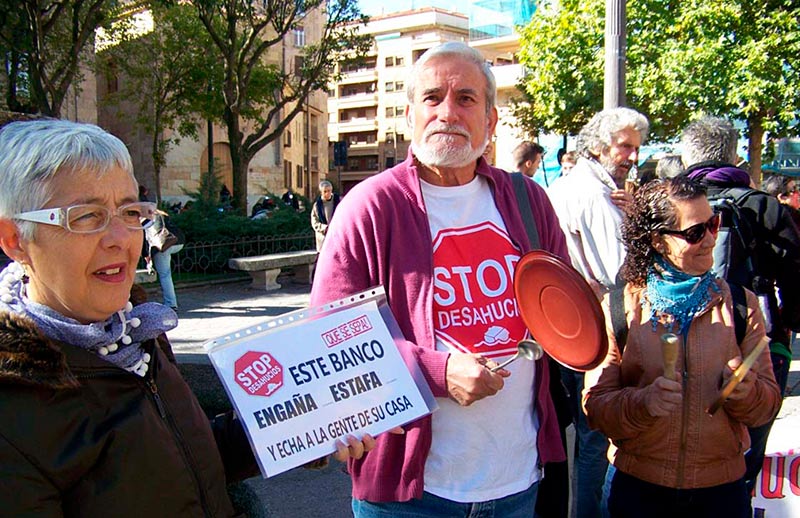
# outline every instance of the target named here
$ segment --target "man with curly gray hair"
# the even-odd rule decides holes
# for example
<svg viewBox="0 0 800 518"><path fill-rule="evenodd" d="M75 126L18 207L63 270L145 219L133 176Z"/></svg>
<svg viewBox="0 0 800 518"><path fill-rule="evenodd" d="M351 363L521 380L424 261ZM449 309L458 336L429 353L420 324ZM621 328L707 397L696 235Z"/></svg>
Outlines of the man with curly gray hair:
<svg viewBox="0 0 800 518"><path fill-rule="evenodd" d="M647 118L635 110L619 107L598 112L580 131L577 143L578 161L569 174L553 184L548 192L566 238L572 264L600 294L615 286L617 274L623 262L625 253L620 234L624 208L633 198L623 188L625 180L637 162L639 149L646 138L649 127ZM602 488L608 464L606 457L608 443L606 437L599 432L590 430L580 406L580 401L584 380L583 374L562 368L562 380L568 390L576 429L577 451L574 477L577 482L576 518L600 516L603 505Z"/></svg>

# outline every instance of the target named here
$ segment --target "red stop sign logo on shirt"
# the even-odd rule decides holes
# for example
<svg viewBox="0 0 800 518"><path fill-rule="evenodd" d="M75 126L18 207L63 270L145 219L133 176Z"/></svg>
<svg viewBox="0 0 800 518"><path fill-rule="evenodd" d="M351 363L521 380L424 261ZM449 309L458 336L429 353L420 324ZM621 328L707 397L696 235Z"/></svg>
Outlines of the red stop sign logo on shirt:
<svg viewBox="0 0 800 518"><path fill-rule="evenodd" d="M237 384L250 395L269 396L280 388L283 384L283 367L269 353L249 351L234 362L234 373Z"/></svg>
<svg viewBox="0 0 800 518"><path fill-rule="evenodd" d="M477 225L440 231L434 240L434 326L436 337L449 345L463 352L480 354L492 358L514 354L518 340L524 339L527 331L520 316L513 289L513 276L516 265L520 258L520 252L512 243L507 233L491 222L486 222Z"/></svg>

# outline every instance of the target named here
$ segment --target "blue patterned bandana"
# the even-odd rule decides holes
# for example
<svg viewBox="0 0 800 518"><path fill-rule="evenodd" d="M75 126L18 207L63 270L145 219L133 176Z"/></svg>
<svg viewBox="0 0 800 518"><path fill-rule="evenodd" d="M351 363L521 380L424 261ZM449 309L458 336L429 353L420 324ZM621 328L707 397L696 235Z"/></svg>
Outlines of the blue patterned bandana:
<svg viewBox="0 0 800 518"><path fill-rule="evenodd" d="M29 317L48 338L90 351L113 364L143 377L148 369L149 356L141 347L142 342L152 339L177 326L177 315L169 308L157 303L144 303L134 307L129 303L104 322L85 324L64 316L49 307L28 300L24 294L23 269L17 262L11 262L0 274L0 309Z"/></svg>
<svg viewBox="0 0 800 518"><path fill-rule="evenodd" d="M699 276L692 276L677 269L673 266L661 255L657 255L655 260L647 276L646 299L650 304L651 309L650 320L655 332L659 324L665 325L668 331L673 331L677 325L680 334L685 335L694 317L705 309L711 300L709 287L715 292L720 291L715 282L715 276L711 271Z"/></svg>

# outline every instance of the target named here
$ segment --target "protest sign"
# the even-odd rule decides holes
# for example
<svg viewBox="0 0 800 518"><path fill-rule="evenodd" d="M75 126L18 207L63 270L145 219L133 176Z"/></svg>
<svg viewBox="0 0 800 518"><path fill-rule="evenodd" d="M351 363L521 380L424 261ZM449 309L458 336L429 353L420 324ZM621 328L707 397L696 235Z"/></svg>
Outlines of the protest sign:
<svg viewBox="0 0 800 518"><path fill-rule="evenodd" d="M763 467L756 481L752 502L754 517L779 518L794 518L800 516L800 450L796 447L798 443L797 431L800 426L800 414L782 411L782 415L775 421L769 437Z"/></svg>
<svg viewBox="0 0 800 518"><path fill-rule="evenodd" d="M416 363L405 363L394 341L402 339L386 304L383 288L376 288L323 307L296 311L206 343L206 350L246 430L264 476L271 476L314 460L336 451L335 443L350 434L360 439L366 432L373 436L427 415L436 408L435 400Z"/></svg>
<svg viewBox="0 0 800 518"><path fill-rule="evenodd" d="M770 454L765 457L764 465L756 483L753 505L755 516L765 516L771 518L790 518L800 516L800 453L790 452L786 454Z"/></svg>

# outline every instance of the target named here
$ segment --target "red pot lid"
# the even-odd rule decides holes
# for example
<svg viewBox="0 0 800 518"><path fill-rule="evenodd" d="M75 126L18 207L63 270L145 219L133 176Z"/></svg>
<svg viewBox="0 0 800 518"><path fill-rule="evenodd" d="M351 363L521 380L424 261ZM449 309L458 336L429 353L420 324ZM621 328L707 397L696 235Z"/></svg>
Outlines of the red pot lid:
<svg viewBox="0 0 800 518"><path fill-rule="evenodd" d="M607 354L608 344L604 318L600 303L590 286L576 270L549 252L538 250L525 254L516 266L514 278L515 295L522 318L533 337L553 359L573 370L582 371L590 370L599 365Z"/></svg>

